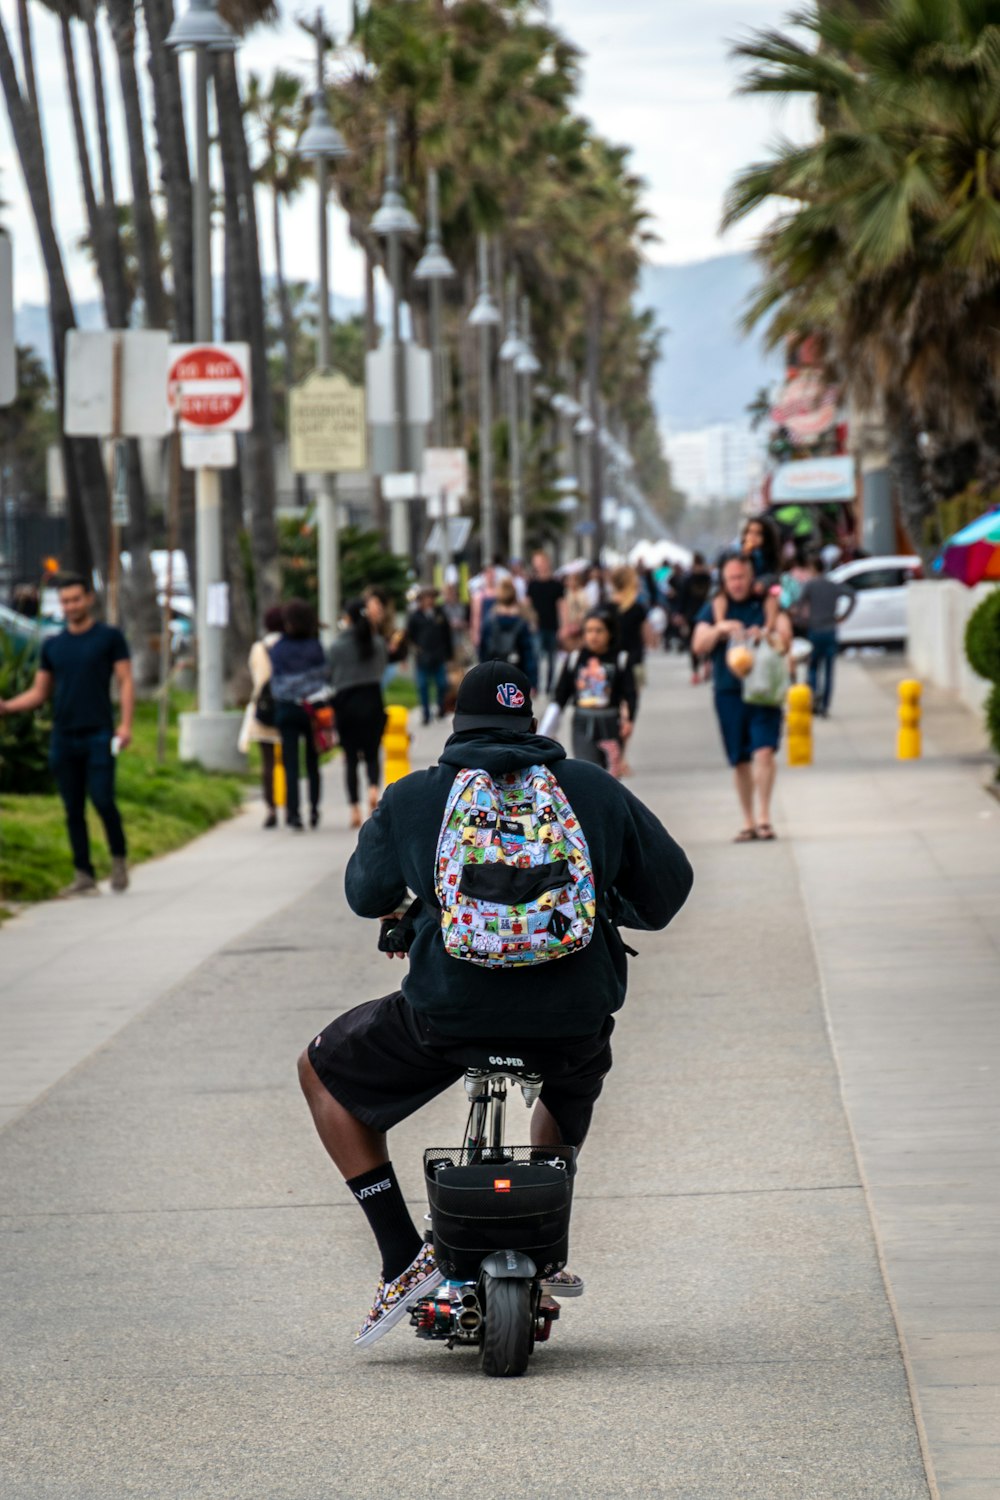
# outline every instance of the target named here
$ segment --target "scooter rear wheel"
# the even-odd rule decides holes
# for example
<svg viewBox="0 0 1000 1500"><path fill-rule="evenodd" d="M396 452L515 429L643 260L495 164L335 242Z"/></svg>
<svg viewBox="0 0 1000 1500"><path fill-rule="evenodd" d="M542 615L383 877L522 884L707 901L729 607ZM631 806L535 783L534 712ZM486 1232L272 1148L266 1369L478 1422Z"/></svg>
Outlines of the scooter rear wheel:
<svg viewBox="0 0 1000 1500"><path fill-rule="evenodd" d="M486 1274L483 1279L484 1321L481 1348L481 1363L484 1374L499 1377L520 1376L526 1371L533 1344L534 1322L532 1304L532 1282L521 1279L498 1279Z"/></svg>

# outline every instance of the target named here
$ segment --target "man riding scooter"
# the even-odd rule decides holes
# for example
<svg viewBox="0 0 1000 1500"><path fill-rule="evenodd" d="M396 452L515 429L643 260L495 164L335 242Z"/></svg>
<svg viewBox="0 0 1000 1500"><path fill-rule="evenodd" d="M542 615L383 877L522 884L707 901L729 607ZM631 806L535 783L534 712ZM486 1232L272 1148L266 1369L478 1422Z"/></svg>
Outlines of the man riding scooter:
<svg viewBox="0 0 1000 1500"><path fill-rule="evenodd" d="M469 671L459 689L452 733L436 766L409 775L388 788L373 818L364 825L346 873L347 902L363 918L398 917L413 891L417 901L409 970L399 990L337 1016L299 1058L299 1077L321 1141L366 1215L382 1257L382 1273L373 1304L354 1342L358 1348L373 1344L441 1281L432 1246L424 1244L408 1210L387 1151L386 1133L463 1076L468 1046L487 1042L491 1053L538 1058L545 1083L530 1120L533 1146L582 1145L612 1059L610 1038L628 983L625 949L615 924L652 931L664 928L684 904L694 879L686 856L647 807L599 767L567 758L562 745L537 735L528 677L509 662L488 661ZM564 1270L542 1289L564 1296L582 1293L583 1281Z"/></svg>

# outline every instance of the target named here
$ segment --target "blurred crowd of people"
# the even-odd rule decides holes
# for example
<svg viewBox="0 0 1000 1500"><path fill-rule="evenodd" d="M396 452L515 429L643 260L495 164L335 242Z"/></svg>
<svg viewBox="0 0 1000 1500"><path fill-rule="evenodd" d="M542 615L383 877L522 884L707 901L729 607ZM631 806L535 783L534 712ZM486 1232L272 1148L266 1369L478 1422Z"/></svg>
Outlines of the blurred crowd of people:
<svg viewBox="0 0 1000 1500"><path fill-rule="evenodd" d="M739 542L712 566L697 552L687 567L620 564L609 568L581 561L557 570L545 550L536 551L529 566L494 559L462 587L454 576L441 589L430 583L415 584L404 611L377 585L346 604L332 648L323 650L315 611L298 600L271 611L249 657L254 692L244 725L244 746L259 743L267 828L276 826L275 747L280 745L287 779L286 823L291 829L305 828L299 777L304 757L309 826L318 826L322 791L314 705L332 700L351 826L361 826L363 800L374 810L381 787L381 742L386 720L384 690L396 667L410 658L423 724L449 717L462 676L476 662L499 659L521 668L536 693L548 695L541 732L556 734L565 713L572 755L598 763L615 776L628 775L627 749L637 721L648 653L657 648L690 653L692 685L712 679L726 753L735 770L745 819L744 835L770 836L769 794L781 712L753 716L734 706L734 678L725 663L725 644L736 632L768 635L788 651L795 635L807 639L810 677L819 714L829 712L839 622L851 608L850 590L824 577L831 559L787 547L765 517L745 522ZM748 779L742 767L766 761L768 773ZM757 811L746 802L748 787L756 793ZM735 558L742 566L727 575L727 562Z"/></svg>

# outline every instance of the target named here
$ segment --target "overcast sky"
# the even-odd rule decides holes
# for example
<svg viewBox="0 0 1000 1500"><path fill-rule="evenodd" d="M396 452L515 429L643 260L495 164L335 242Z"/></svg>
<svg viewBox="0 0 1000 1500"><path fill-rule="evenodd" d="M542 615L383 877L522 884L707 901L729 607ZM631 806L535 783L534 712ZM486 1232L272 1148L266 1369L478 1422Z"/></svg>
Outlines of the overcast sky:
<svg viewBox="0 0 1000 1500"><path fill-rule="evenodd" d="M778 24L792 7L790 0L610 0L551 0L552 19L585 52L582 108L610 140L633 148L635 169L648 181L647 201L661 242L648 252L655 261L683 264L747 246L761 226L759 221L723 238L717 233L722 199L732 174L762 153L778 133L799 134L809 126L802 111L764 101L733 98L737 72L727 55L730 42L753 28ZM57 24L40 6L31 6L58 226L75 297L87 298L97 294L86 259L75 247L84 229ZM14 236L17 303L44 301L45 286L5 109L0 111L0 195L6 204L1 219ZM309 43L291 19L299 10L282 4L283 25L248 40L242 50L242 67L266 75L276 65L310 67ZM288 215L287 270L293 278L315 278L315 207L307 193ZM335 289L345 296L360 297L360 263L338 221L333 243ZM336 34L344 35L349 0L329 0L325 13ZM0 12L13 42L16 36L16 0L0 0ZM115 142L119 196L127 197L123 142ZM107 76L113 87L116 70L109 54ZM265 269L270 267L269 246L265 243ZM78 58L86 78L82 44Z"/></svg>

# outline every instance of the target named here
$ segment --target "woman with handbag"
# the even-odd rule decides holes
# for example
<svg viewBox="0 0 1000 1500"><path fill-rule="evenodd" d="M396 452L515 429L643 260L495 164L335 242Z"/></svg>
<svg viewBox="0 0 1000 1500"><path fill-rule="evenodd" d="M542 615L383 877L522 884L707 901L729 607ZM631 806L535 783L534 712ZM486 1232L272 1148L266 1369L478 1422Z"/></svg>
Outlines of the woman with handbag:
<svg viewBox="0 0 1000 1500"><path fill-rule="evenodd" d="M275 750L282 740L275 722L275 706L270 684L272 673L270 650L282 636L284 624L284 613L281 606L272 606L264 614L264 635L251 646L248 663L252 684L252 690L241 738L241 749L248 754L250 744L259 744L261 754L261 789L267 811L263 827L270 830L278 825L274 791Z"/></svg>
<svg viewBox="0 0 1000 1500"><path fill-rule="evenodd" d="M786 656L792 642L791 624L776 594L755 597L753 564L747 555L733 554L724 559L721 570L722 591L707 603L696 618L692 647L697 656L712 658L715 707L726 756L732 768L744 823L734 842L772 841L776 836L770 821L770 804L776 773L776 756L782 728L781 692L771 702L767 693L746 695L744 681L755 669L754 647L763 642L772 655Z"/></svg>
<svg viewBox="0 0 1000 1500"><path fill-rule="evenodd" d="M318 638L318 626L315 611L303 600L291 600L283 609L284 633L270 650L272 672L271 689L275 706L275 723L280 734L287 786L286 826L299 832L303 827L300 811L300 744L304 744L310 806L310 826L316 829L320 820L321 786L318 755L314 739L312 719L303 704L329 688L329 673L325 655Z"/></svg>
<svg viewBox="0 0 1000 1500"><path fill-rule="evenodd" d="M359 778L360 761L364 761L367 776L369 809L373 812L379 801L381 774L381 740L387 720L381 684L388 663L406 656L406 637L390 646L381 632L382 614L370 599L359 598L347 603L342 622L343 629L330 648L329 661L337 729L344 760L345 782L352 829L362 824Z"/></svg>

